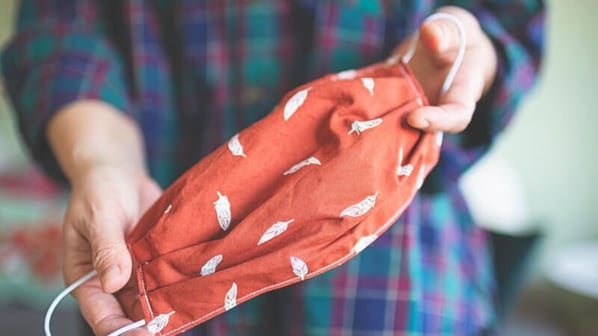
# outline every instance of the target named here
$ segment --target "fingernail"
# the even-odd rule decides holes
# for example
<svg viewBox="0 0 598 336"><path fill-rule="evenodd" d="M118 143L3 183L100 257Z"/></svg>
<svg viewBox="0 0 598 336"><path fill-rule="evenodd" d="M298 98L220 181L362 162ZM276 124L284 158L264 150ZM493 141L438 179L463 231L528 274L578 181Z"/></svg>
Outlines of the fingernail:
<svg viewBox="0 0 598 336"><path fill-rule="evenodd" d="M428 120L426 119L422 119L419 123L418 127L422 129L426 129L426 128L430 127L430 124Z"/></svg>

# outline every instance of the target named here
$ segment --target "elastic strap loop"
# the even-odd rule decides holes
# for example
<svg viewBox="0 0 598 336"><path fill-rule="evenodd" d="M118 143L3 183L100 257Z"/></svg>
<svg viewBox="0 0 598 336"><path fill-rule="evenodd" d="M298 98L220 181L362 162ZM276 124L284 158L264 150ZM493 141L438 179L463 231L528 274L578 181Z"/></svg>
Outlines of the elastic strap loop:
<svg viewBox="0 0 598 336"><path fill-rule="evenodd" d="M95 270L86 274L59 293L52 302L49 307L46 313L44 320L44 330L46 336L51 336L50 325L51 319L54 312L59 303L68 295L74 290L98 274Z"/></svg>
<svg viewBox="0 0 598 336"><path fill-rule="evenodd" d="M460 43L457 55L441 87L440 96L443 96L450 88L455 78L457 72L463 60L466 46L466 37L465 30L461 22L453 15L446 13L435 13L426 18L424 22L427 22L440 19L446 19L452 22L456 26L459 35ZM414 34L410 42L409 48L402 58L402 62L408 64L414 55L419 37L419 30L414 33Z"/></svg>
<svg viewBox="0 0 598 336"><path fill-rule="evenodd" d="M53 314L55 310L61 301L68 295L77 288L97 275L97 273L95 270L88 273L77 280L62 291L57 295L50 305L45 315L44 322L44 330L46 336L51 336L50 322ZM141 327L145 325L145 320L141 320L125 326L115 331L107 336L116 336L121 335L133 329Z"/></svg>

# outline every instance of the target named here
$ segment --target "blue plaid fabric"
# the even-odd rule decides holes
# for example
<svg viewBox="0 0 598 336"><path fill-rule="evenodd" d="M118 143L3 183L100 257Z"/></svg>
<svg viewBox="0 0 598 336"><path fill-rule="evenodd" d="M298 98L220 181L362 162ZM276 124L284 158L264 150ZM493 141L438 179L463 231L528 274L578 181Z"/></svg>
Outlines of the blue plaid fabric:
<svg viewBox="0 0 598 336"><path fill-rule="evenodd" d="M144 134L148 164L152 176L165 187L191 165L241 129L266 115L288 89L329 72L359 67L382 59L440 5L459 5L473 12L498 49L500 67L494 87L479 103L471 125L462 134L446 136L440 162L417 197L398 222L364 252L341 267L309 281L252 300L190 332L214 335L477 335L492 327L494 320L494 282L486 233L474 224L456 184L460 175L486 152L497 135L506 127L523 95L532 85L539 66L543 39L543 3L538 0L457 0L453 1L325 0L262 1L258 0L183 0L161 1L23 0L19 11L17 33L2 55L2 64L8 90L24 139L34 158L48 174L59 179L63 177L43 136L46 123L60 107L78 99L99 99L112 104L139 124Z"/></svg>

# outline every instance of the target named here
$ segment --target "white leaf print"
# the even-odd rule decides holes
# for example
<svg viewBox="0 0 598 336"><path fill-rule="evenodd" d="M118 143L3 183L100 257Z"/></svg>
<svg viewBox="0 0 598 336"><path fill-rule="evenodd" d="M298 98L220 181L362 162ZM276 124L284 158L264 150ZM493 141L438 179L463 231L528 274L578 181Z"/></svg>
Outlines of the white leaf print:
<svg viewBox="0 0 598 336"><path fill-rule="evenodd" d="M154 334L158 333L166 327L169 321L170 316L174 314L175 312L173 311L167 314L161 314L155 318L147 324L147 328L150 333Z"/></svg>
<svg viewBox="0 0 598 336"><path fill-rule="evenodd" d="M357 71L352 69L348 70L342 71L336 74L336 78L334 79L343 80L349 80L355 78L357 74Z"/></svg>
<svg viewBox="0 0 598 336"><path fill-rule="evenodd" d="M216 268L221 261L222 261L223 257L221 254L220 254L211 258L201 269L200 275L205 276L214 273L216 270Z"/></svg>
<svg viewBox="0 0 598 336"><path fill-rule="evenodd" d="M350 206L341 212L340 217L344 217L346 216L353 217L357 217L361 216L369 211L375 204L376 199L379 192L377 192L373 195L367 196L365 199L356 204Z"/></svg>
<svg viewBox="0 0 598 336"><path fill-rule="evenodd" d="M354 132L358 134L368 129L370 129L378 126L383 122L383 118L379 118L375 119L366 121L353 121L352 126L351 124L352 129L347 133L350 134Z"/></svg>
<svg viewBox="0 0 598 336"><path fill-rule="evenodd" d="M443 132L439 132L441 131L435 133L435 141L437 146L440 147L442 146L443 140Z"/></svg>
<svg viewBox="0 0 598 336"><path fill-rule="evenodd" d="M362 82L365 88L369 91L372 96L374 95L374 88L375 84L373 79L371 78L361 78Z"/></svg>
<svg viewBox="0 0 598 336"><path fill-rule="evenodd" d="M218 200L213 203L216 211L217 217L218 222L223 231L227 230L231 222L231 208L230 203L227 196L223 195L218 191Z"/></svg>
<svg viewBox="0 0 598 336"><path fill-rule="evenodd" d="M225 296L224 305L225 310L227 311L235 307L236 305L237 291L237 287L236 283L233 283L231 287L228 291Z"/></svg>
<svg viewBox="0 0 598 336"><path fill-rule="evenodd" d="M228 142L227 146L233 156L237 156L246 157L244 153L243 147L239 140L239 134L235 134Z"/></svg>
<svg viewBox="0 0 598 336"><path fill-rule="evenodd" d="M419 189L423 186L426 167L423 163L418 173L416 185L417 189Z"/></svg>
<svg viewBox="0 0 598 336"><path fill-rule="evenodd" d="M286 231L288 227L288 224L294 222L294 218L290 220L286 221L280 221L271 226L269 229L267 229L260 239L257 244L258 246L270 240Z"/></svg>
<svg viewBox="0 0 598 336"><path fill-rule="evenodd" d="M396 173L399 176L409 176L412 174L414 167L410 164L406 164L408 165L400 166L398 167Z"/></svg>
<svg viewBox="0 0 598 336"><path fill-rule="evenodd" d="M295 112L302 106L306 99L309 91L312 88L306 88L296 93L289 99L284 108L283 115L285 120L290 119Z"/></svg>
<svg viewBox="0 0 598 336"><path fill-rule="evenodd" d="M290 169L283 173L283 175L288 175L292 174L296 172L302 168L309 165L321 165L321 163L316 157L312 156L307 159L300 162L292 166Z"/></svg>
<svg viewBox="0 0 598 336"><path fill-rule="evenodd" d="M294 274L298 276L302 280L304 280L308 272L308 268L305 262L302 260L296 257L291 256L290 259Z"/></svg>
<svg viewBox="0 0 598 336"><path fill-rule="evenodd" d="M377 237L374 233L374 235L370 235L360 238L351 251L357 254L361 252L362 251L374 241L378 238Z"/></svg>

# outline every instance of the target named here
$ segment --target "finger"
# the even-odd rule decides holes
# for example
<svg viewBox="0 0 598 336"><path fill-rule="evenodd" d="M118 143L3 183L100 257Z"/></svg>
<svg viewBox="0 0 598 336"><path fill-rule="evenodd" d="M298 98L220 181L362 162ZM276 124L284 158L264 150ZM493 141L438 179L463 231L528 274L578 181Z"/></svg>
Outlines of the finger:
<svg viewBox="0 0 598 336"><path fill-rule="evenodd" d="M141 187L140 194L140 202L139 206L140 212L140 216L159 198L162 193L161 187L153 180L148 178L145 182L143 182Z"/></svg>
<svg viewBox="0 0 598 336"><path fill-rule="evenodd" d="M437 132L439 131L453 133L457 133L463 131L471 121L475 107L475 103L472 99L466 102L457 100L455 101L447 101L435 106L425 106L414 111L408 115L408 123L413 127L428 132Z"/></svg>
<svg viewBox="0 0 598 336"><path fill-rule="evenodd" d="M79 289L75 290L73 294L79 303L81 311L85 319L90 325L96 335L106 335L122 327L134 322L126 317L119 303L113 295L104 293L99 282L96 278L83 285ZM146 329L139 329L126 335L151 335Z"/></svg>
<svg viewBox="0 0 598 336"><path fill-rule="evenodd" d="M430 51L435 57L434 58L438 65L443 65L452 63L460 45L462 43L461 39L465 37L460 36L457 26L452 21L442 18L426 22L420 27L420 42L422 43L423 47Z"/></svg>
<svg viewBox="0 0 598 336"><path fill-rule="evenodd" d="M428 132L436 132L440 131L444 132L455 133L460 132L466 128L471 118L471 114L468 107L459 103L452 104L446 104L438 106L431 106L423 107L415 111L408 117L408 121L411 126Z"/></svg>
<svg viewBox="0 0 598 336"><path fill-rule="evenodd" d="M458 76L447 93L441 98L436 106L428 106L417 109L408 115L408 122L411 126L425 131L434 132L441 131L455 133L463 131L470 122L474 112L476 103L481 94L482 80L479 76L473 76L467 72L475 71L476 68L464 66L460 71Z"/></svg>
<svg viewBox="0 0 598 336"><path fill-rule="evenodd" d="M89 238L92 251L92 257L94 268L98 271L103 290L107 293L113 293L123 287L129 280L131 273L132 263L130 255L125 243L124 232L124 225L120 223L123 219L115 218L101 213L91 220L89 224Z"/></svg>
<svg viewBox="0 0 598 336"><path fill-rule="evenodd" d="M93 266L91 262L91 249L86 238L84 237L73 227L72 222L68 215L68 210L65 219L65 223L63 226L64 249L63 254L63 272L65 285L69 285L76 281L83 276L93 270Z"/></svg>

